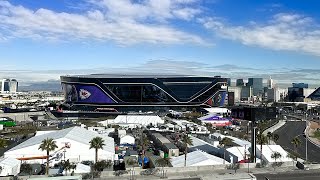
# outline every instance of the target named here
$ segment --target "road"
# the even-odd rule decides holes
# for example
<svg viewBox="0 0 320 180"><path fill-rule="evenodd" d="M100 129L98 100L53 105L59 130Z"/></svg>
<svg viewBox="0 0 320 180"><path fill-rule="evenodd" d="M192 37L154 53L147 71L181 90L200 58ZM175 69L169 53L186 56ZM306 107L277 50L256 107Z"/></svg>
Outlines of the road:
<svg viewBox="0 0 320 180"><path fill-rule="evenodd" d="M312 170L308 171L298 171L294 172L278 173L259 174L253 174L256 176L257 180L268 180L265 178L268 178L270 180L315 180L320 178L320 172L317 170Z"/></svg>
<svg viewBox="0 0 320 180"><path fill-rule="evenodd" d="M279 139L277 142L277 144L281 145L284 149L290 152L294 151L294 147L291 142L293 138L299 135L301 136L297 137L301 140L301 144L302 145L298 146L297 151L302 159L305 159L305 144L306 140L303 135L306 125L305 121L288 121L287 123L280 128L273 133L275 133L279 135ZM320 163L320 148L308 141L308 160L309 162L313 162Z"/></svg>

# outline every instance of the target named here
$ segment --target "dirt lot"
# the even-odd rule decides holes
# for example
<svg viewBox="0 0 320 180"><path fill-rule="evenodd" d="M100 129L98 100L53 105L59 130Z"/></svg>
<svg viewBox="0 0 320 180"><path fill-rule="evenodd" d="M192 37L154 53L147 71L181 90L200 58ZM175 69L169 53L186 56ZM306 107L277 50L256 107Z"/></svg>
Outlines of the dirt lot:
<svg viewBox="0 0 320 180"><path fill-rule="evenodd" d="M310 125L310 128L313 130L317 130L315 129L320 128L320 122L318 123L319 122L314 122L312 121Z"/></svg>

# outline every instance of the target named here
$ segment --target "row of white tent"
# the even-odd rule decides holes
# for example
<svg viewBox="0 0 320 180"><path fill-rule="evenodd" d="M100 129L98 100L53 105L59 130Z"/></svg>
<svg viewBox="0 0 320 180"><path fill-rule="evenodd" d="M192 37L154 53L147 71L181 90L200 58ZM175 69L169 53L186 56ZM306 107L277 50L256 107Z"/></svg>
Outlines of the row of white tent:
<svg viewBox="0 0 320 180"><path fill-rule="evenodd" d="M236 146L225 149L219 146L219 142L215 141L211 144L193 136L191 136L192 142L193 140L193 145L188 147L190 152L187 155L187 166L195 166L214 165L218 165L234 163L245 160L245 159L249 159L250 155L251 147L249 146ZM261 154L261 146L257 144L256 148L257 156L257 162L261 162L261 159L267 163L272 163L276 161L279 162L292 162L293 160L288 157L288 153L279 145L263 145ZM171 163L174 167L184 167L184 155L178 157L172 158ZM272 158L272 154L276 152L281 153L281 157L276 159Z"/></svg>
<svg viewBox="0 0 320 180"><path fill-rule="evenodd" d="M148 115L119 115L114 119L109 119L104 121L98 122L103 126L108 126L109 124L114 125L118 125L123 127L134 128L144 126L144 127L149 125L156 126L161 125L159 124L164 124L164 120L159 117L160 116Z"/></svg>

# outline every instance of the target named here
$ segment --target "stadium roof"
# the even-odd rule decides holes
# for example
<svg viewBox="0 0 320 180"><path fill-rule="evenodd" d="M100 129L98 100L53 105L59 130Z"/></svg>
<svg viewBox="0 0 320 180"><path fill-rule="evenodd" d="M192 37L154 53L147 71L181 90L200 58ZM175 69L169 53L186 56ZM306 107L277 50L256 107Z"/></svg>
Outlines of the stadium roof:
<svg viewBox="0 0 320 180"><path fill-rule="evenodd" d="M90 74L88 75L66 75L66 77L73 77L90 78L173 78L190 77L207 77L205 76L188 75L172 74ZM210 76L212 77L207 76L208 78L219 77L221 76Z"/></svg>
<svg viewBox="0 0 320 180"><path fill-rule="evenodd" d="M37 136L35 136L7 151L12 151L31 146L36 145L41 143L44 139L51 138L54 140L60 139L61 138L65 138L70 139L83 144L89 145L89 143L93 138L98 136L104 139L105 147L104 145L103 149L109 152L114 152L114 142L113 138L108 137L100 135L95 132L90 131L80 127L73 127L65 129Z"/></svg>
<svg viewBox="0 0 320 180"><path fill-rule="evenodd" d="M195 151L187 154L187 161L186 166L197 166L216 165L220 165L224 163L227 164L231 164L219 157L211 155L201 151ZM183 167L184 165L185 157L186 156L182 155L177 157L172 158L172 159L171 163L173 167Z"/></svg>

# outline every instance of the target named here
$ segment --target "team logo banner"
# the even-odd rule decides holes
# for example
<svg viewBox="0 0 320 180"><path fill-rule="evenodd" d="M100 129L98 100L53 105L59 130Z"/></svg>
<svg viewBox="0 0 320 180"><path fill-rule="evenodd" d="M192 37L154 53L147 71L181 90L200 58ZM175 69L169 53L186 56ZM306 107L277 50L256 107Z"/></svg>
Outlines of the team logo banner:
<svg viewBox="0 0 320 180"><path fill-rule="evenodd" d="M92 94L88 91L84 89L80 89L79 94L80 99L83 100L84 100L90 97L91 95Z"/></svg>

